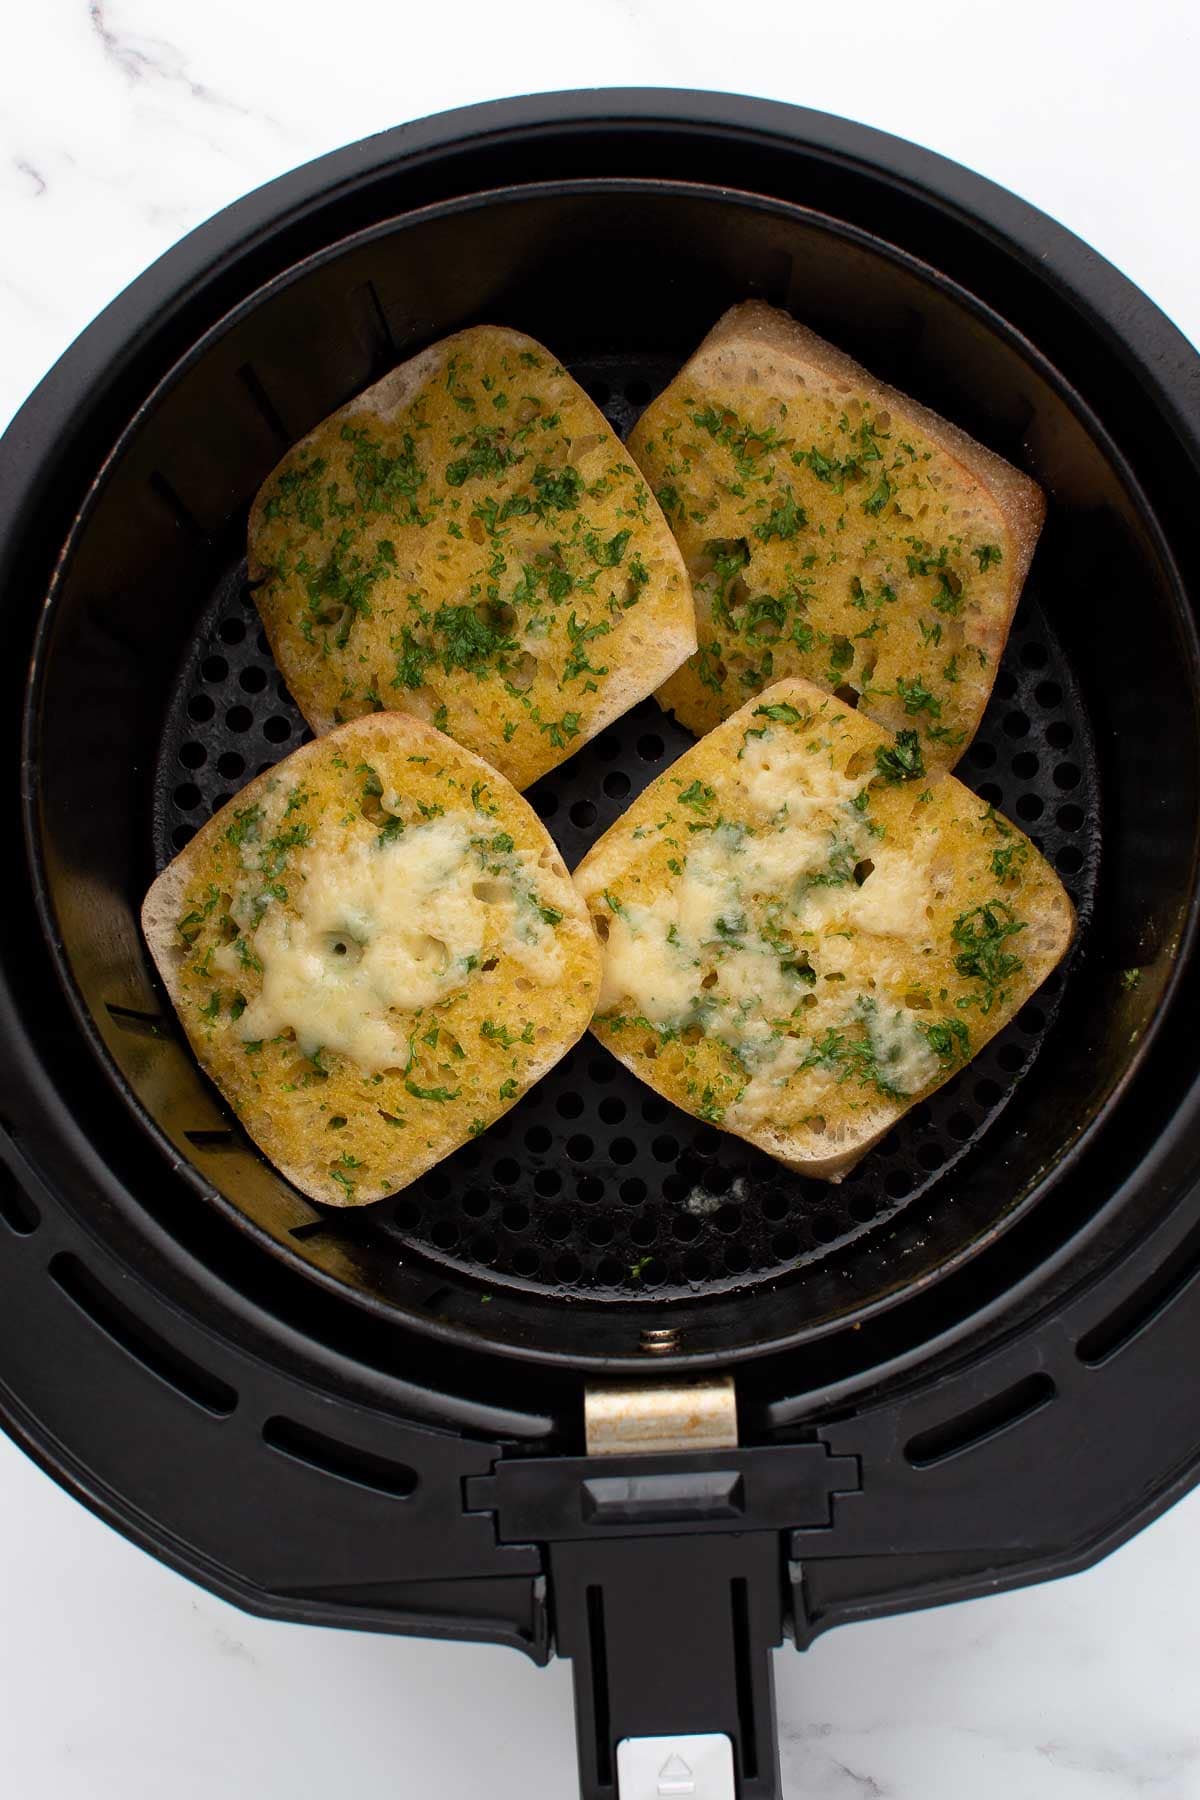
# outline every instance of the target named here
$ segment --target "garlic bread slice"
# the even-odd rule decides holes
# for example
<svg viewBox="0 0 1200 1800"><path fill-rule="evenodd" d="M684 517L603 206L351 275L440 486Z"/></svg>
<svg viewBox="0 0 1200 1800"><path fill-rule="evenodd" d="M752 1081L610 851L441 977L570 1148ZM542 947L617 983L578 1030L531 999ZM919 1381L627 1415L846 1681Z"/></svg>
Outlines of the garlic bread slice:
<svg viewBox="0 0 1200 1800"><path fill-rule="evenodd" d="M926 408L885 384L786 314L757 301L731 308L640 420L628 442L676 533L693 584L698 618L699 651L662 686L658 698L690 729L701 735L774 680L800 674L844 697L893 731L916 730L928 766L952 766L979 726L1043 520L1044 496L1032 480Z"/></svg>
<svg viewBox="0 0 1200 1800"><path fill-rule="evenodd" d="M359 1205L395 1192L501 1115L582 1036L594 1007L601 969L594 932L553 842L526 801L481 760L420 720L393 712L354 721L301 748L248 786L208 822L154 882L142 909L142 930L198 1062L266 1156L304 1194L329 1206Z"/></svg>
<svg viewBox="0 0 1200 1800"><path fill-rule="evenodd" d="M753 698L651 784L587 855L573 876L603 942L604 976L593 1031L633 1072L682 1109L747 1139L802 1173L837 1181L914 1104L963 1066L1016 1012L1062 958L1072 938L1074 909L1056 874L1024 834L947 773L927 770L915 731L891 734L809 682L792 677Z"/></svg>
<svg viewBox="0 0 1200 1800"><path fill-rule="evenodd" d="M514 330L482 325L438 341L312 429L267 478L252 507L249 529L249 570L268 640L293 696L315 733L371 711L395 709L423 718L485 758L519 788L527 786L656 687L696 648L690 585L676 543L644 479L596 406L542 345Z"/></svg>

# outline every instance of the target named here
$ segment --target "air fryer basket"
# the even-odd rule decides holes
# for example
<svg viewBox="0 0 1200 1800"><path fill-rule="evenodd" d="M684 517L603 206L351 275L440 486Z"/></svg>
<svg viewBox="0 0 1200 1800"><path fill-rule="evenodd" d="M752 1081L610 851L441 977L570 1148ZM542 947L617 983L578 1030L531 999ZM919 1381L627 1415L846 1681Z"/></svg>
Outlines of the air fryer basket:
<svg viewBox="0 0 1200 1800"><path fill-rule="evenodd" d="M967 171L843 120L724 96L639 93L539 96L423 122L340 152L244 200L185 240L87 330L0 439L0 827L22 867L0 908L0 1420L66 1487L155 1554L247 1608L303 1621L484 1639L573 1658L585 1800L612 1800L619 1738L697 1728L730 1737L741 1800L776 1800L769 1647L857 1618L1044 1577L1094 1561L1194 1482L1200 1466L1191 1371L1200 1352L1200 981L1193 952L1200 789L1200 689L1193 597L1200 588L1200 358L1142 296L1069 234ZM401 357L472 319L509 321L547 340L624 430L727 304L750 293L778 302L1035 474L1050 493L1050 516L983 729L960 772L1037 837L1077 899L1081 930L1069 960L982 1058L902 1124L841 1189L808 1184L648 1095L589 1040L486 1137L392 1201L333 1218L291 1190L249 1147L197 1071L151 974L135 921L149 879L222 796L301 739L300 721L259 637L242 565L247 500L287 443ZM738 1446L603 1460L583 1453L584 1391L611 1374L629 1383L736 1374ZM650 700L538 785L531 796L571 862L685 741Z"/></svg>
<svg viewBox="0 0 1200 1800"><path fill-rule="evenodd" d="M415 1307L484 1327L496 1341L561 1354L637 1355L650 1305L669 1299L682 1350L734 1352L830 1329L967 1255L1036 1200L1128 1073L1169 977L1190 895L1196 804L1194 651L1176 573L1133 476L1084 400L1039 353L978 300L883 240L801 207L694 185L629 181L545 183L436 206L347 235L252 292L183 356L136 412L79 519L50 598L35 672L28 754L39 773L36 849L70 990L123 1095L188 1164L196 1185L291 1257L373 1305ZM1034 472L1052 494L1052 516L985 725L964 766L983 799L1012 811L1052 857L1077 900L1081 933L1068 963L973 1065L922 1106L841 1186L806 1181L667 1106L588 1040L503 1121L400 1196L357 1213L323 1212L296 1194L256 1153L196 1070L139 942L137 907L154 872L243 780L301 740L301 721L257 633L240 555L249 498L283 448L398 358L475 319L502 319L545 339L626 426L727 303L751 291L780 302ZM531 797L572 864L633 793L689 740L650 700L538 785ZM1128 641L1116 623L1137 611L1141 661L1155 671L1158 730L1192 749L1161 782L1161 741L1129 728ZM1118 979L1131 965L1144 972L1133 994Z"/></svg>

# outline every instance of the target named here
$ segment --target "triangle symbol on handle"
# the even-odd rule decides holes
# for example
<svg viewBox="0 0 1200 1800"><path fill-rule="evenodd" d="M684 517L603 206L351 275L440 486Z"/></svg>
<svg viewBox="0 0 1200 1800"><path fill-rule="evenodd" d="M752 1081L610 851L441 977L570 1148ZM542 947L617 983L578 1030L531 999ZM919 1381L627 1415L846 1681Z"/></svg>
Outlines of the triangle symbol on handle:
<svg viewBox="0 0 1200 1800"><path fill-rule="evenodd" d="M659 1772L657 1785L658 1795L665 1800L669 1797L682 1797L696 1794L696 1789L693 1771L680 1755L672 1753L663 1765Z"/></svg>

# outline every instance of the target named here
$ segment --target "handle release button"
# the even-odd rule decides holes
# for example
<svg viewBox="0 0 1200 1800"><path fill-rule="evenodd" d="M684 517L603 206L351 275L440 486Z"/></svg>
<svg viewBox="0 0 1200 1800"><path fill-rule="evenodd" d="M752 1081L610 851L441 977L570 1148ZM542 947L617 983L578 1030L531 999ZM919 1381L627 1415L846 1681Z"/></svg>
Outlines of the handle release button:
<svg viewBox="0 0 1200 1800"><path fill-rule="evenodd" d="M712 1733L662 1737L625 1738L617 1745L618 1800L736 1800L731 1740L724 1734Z"/></svg>

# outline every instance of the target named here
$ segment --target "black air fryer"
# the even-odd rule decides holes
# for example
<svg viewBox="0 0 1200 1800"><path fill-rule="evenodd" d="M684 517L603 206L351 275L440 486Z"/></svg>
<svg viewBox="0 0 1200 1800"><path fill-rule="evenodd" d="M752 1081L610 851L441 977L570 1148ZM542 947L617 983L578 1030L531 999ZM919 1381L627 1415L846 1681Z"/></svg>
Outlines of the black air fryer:
<svg viewBox="0 0 1200 1800"><path fill-rule="evenodd" d="M724 96L634 91L546 96L471 109L384 134L277 181L196 231L108 308L50 373L0 442L4 839L27 864L0 913L0 1399L5 1427L63 1486L160 1558L252 1612L314 1623L494 1641L573 1662L585 1800L778 1795L770 1649L847 1621L1015 1585L1087 1565L1159 1512L1197 1478L1200 1228L1195 937L1200 698L1193 594L1200 592L1200 359L1148 301L1085 246L1020 201L922 150L830 117ZM152 878L211 811L305 735L259 632L243 565L248 500L289 443L400 359L471 322L504 322L547 341L624 431L728 304L754 294L783 307L1034 475L1050 495L1050 516L984 725L959 772L1032 834L1070 888L1081 922L1072 956L1003 1033L836 1187L813 1183L671 1108L587 1038L504 1120L396 1197L354 1212L323 1211L260 1159L192 1062L138 935L138 906ZM570 865L687 740L649 700L540 782L530 796Z"/></svg>

